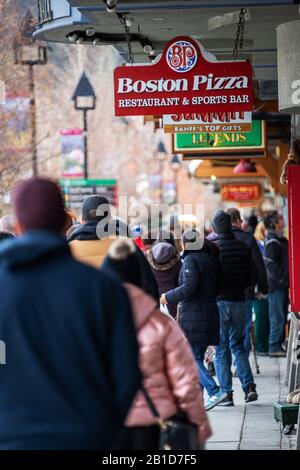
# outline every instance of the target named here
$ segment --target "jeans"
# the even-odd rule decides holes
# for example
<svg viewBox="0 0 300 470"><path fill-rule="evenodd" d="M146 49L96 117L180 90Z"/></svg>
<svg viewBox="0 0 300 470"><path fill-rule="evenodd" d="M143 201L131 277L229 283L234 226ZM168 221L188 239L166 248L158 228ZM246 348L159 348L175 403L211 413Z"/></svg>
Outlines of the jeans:
<svg viewBox="0 0 300 470"><path fill-rule="evenodd" d="M269 352L276 352L281 350L281 346L284 340L284 333L285 325L287 320L288 308L288 290L283 290L281 291L277 291L270 293L268 297L269 305L269 320L270 324L269 347Z"/></svg>
<svg viewBox="0 0 300 470"><path fill-rule="evenodd" d="M201 385L206 389L209 396L215 395L219 392L220 388L216 383L209 373L207 369L204 364L204 358L207 347L200 346L196 345L192 345L192 348L195 358L199 374L199 380Z"/></svg>
<svg viewBox="0 0 300 470"><path fill-rule="evenodd" d="M234 354L237 373L242 385L243 391L247 392L250 384L254 384L254 381L248 357L244 344L246 327L245 302L241 302L219 301L218 305L220 317L220 344L216 348L215 364L216 372L221 388L224 393L229 393L233 392L232 387L232 375L231 371L232 359L232 354Z"/></svg>
<svg viewBox="0 0 300 470"><path fill-rule="evenodd" d="M244 344L246 351L249 357L251 350L251 336L252 320L253 300L246 300L246 308L245 312L246 318L246 334Z"/></svg>

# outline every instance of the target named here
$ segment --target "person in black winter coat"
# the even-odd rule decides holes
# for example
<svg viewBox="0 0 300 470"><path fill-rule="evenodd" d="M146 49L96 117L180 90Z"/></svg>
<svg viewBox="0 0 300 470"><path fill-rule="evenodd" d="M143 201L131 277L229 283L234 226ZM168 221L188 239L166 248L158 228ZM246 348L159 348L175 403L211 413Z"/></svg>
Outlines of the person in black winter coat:
<svg viewBox="0 0 300 470"><path fill-rule="evenodd" d="M157 282L160 296L164 293L177 287L178 287L179 277L182 265L181 259L175 247L175 243L174 238L171 232L164 231L164 233L161 233L158 238L158 242L151 248L144 253L150 264L153 273ZM175 318L177 313L177 304L169 303L168 308L170 314Z"/></svg>
<svg viewBox="0 0 300 470"><path fill-rule="evenodd" d="M265 246L265 260L269 283L269 296L268 294L269 308L270 334L269 337L269 355L273 357L283 356L287 355L282 348L282 344L284 340L284 336L285 326L287 319L289 299L289 272L288 249L288 241L283 235L285 226L284 219L276 211L267 215L264 220L265 227L267 231L267 236Z"/></svg>
<svg viewBox="0 0 300 470"><path fill-rule="evenodd" d="M0 274L1 296L0 323L1 341L5 342L7 353L6 364L1 365L0 410L0 450L108 450L115 446L127 414L140 385L141 375L138 366L138 347L129 300L123 287L111 277L76 261L72 258L68 244L62 236L64 223L63 198L55 182L40 178L32 178L21 183L14 194L14 201L21 237L0 243Z"/></svg>
<svg viewBox="0 0 300 470"><path fill-rule="evenodd" d="M248 354L251 352L251 335L252 319L253 301L257 298L261 299L268 294L268 283L266 270L262 254L258 246L257 242L252 233L242 230L242 218L239 210L235 208L227 209L227 213L230 215L232 224L232 231L236 239L246 244L251 251L252 261L255 268L257 277L253 285L246 289L245 296L246 294L246 328L245 347ZM255 289L257 285L258 291L255 295Z"/></svg>
<svg viewBox="0 0 300 470"><path fill-rule="evenodd" d="M220 280L220 265L218 257L218 248L208 241L201 239L200 233L195 230L187 230L182 237L183 259L183 266L179 278L179 287L165 293L161 298L161 302L169 305L169 303L179 303L179 323L192 347L199 371L199 376L200 382L206 389L209 395L209 400L217 396L219 400L225 397L220 393L220 389L205 367L203 362L206 349L211 346L219 344L219 332L220 328L219 319L219 314L216 299L218 292ZM208 402L207 409L211 409Z"/></svg>
<svg viewBox="0 0 300 470"><path fill-rule="evenodd" d="M256 279L256 274L251 257L251 252L246 244L236 239L232 231L232 227L230 215L221 210L215 214L213 221L213 229L217 235L214 239L220 250L221 274L221 287L218 299L218 304L220 316L220 343L216 350L216 356L215 361L216 371L222 391L228 395L221 405L232 406L233 404L232 375L231 371L232 359L232 353L234 354L238 377L240 378L245 395L245 402L257 400L257 395L253 377L247 353L244 346L244 342L246 330L245 293L246 289L254 284Z"/></svg>
<svg viewBox="0 0 300 470"><path fill-rule="evenodd" d="M74 230L68 240L73 256L80 261L85 262L91 262L92 267L93 266L99 269L107 253L109 247L117 236L126 237L131 237L131 233L129 228L125 222L120 219L113 219L110 212L111 207L107 198L98 195L94 195L86 198L82 206L82 219L84 223ZM154 298L159 303L159 293L157 283L150 267L146 260L142 251L138 248L137 253L140 262L142 275L142 284L143 290Z"/></svg>

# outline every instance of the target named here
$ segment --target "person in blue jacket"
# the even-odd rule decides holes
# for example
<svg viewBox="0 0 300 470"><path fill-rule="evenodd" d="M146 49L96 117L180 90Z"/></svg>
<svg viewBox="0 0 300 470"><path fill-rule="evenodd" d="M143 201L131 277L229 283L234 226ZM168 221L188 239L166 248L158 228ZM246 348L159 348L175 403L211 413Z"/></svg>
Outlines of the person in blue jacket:
<svg viewBox="0 0 300 470"><path fill-rule="evenodd" d="M34 177L19 184L14 193L14 205L21 237L0 243L0 281L1 297L0 320L0 338L6 349L6 363L0 366L0 450L38 450L111 449L116 445L121 428L139 386L141 377L138 366L138 348L129 300L122 286L113 278L73 259L67 242L61 235L65 219L62 196L57 185L50 180Z"/></svg>

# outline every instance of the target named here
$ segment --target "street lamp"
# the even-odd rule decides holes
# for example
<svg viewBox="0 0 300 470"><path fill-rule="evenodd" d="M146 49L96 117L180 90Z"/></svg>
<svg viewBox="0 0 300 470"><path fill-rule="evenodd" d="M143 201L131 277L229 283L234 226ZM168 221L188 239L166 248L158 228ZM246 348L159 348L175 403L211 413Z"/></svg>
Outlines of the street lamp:
<svg viewBox="0 0 300 470"><path fill-rule="evenodd" d="M78 83L72 98L76 110L84 111L83 112L84 142L84 177L88 179L88 122L87 115L88 111L96 109L96 102L97 98L94 90L85 72L84 71Z"/></svg>
<svg viewBox="0 0 300 470"><path fill-rule="evenodd" d="M173 155L171 159L170 165L173 170L174 174L175 188L176 193L175 194L175 203L177 203L178 195L178 173L181 168L182 165L178 155Z"/></svg>
<svg viewBox="0 0 300 470"><path fill-rule="evenodd" d="M167 157L168 153L164 144L161 140L158 144L155 154L156 154L156 158L159 160L165 160Z"/></svg>
<svg viewBox="0 0 300 470"><path fill-rule="evenodd" d="M35 20L30 11L28 10L20 25L20 32L13 45L15 64L29 67L28 68L29 76L30 102L31 130L32 165L32 171L35 176L38 173L37 158L36 129L36 111L35 92L34 67L38 65L45 65L47 62L47 48L37 41L33 40L33 33L35 30Z"/></svg>
<svg viewBox="0 0 300 470"><path fill-rule="evenodd" d="M159 183L159 200L161 204L163 201L163 176L164 164L164 160L166 160L168 153L164 144L163 141L159 141L157 148L155 152L155 159L158 161L159 165L159 178L160 176Z"/></svg>

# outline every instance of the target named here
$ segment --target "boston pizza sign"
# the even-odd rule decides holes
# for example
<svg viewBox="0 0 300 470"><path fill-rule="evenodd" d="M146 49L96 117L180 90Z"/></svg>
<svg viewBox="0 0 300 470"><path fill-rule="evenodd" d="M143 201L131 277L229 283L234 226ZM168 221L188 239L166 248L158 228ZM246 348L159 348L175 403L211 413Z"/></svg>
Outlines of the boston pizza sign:
<svg viewBox="0 0 300 470"><path fill-rule="evenodd" d="M188 37L177 37L166 45L161 57L156 63L149 65L129 65L117 67L114 74L115 98L115 116L138 115L154 115L183 114L199 112L247 112L252 111L253 104L252 91L252 69L249 61L230 61L222 62L209 60L211 55L208 55L199 43Z"/></svg>

